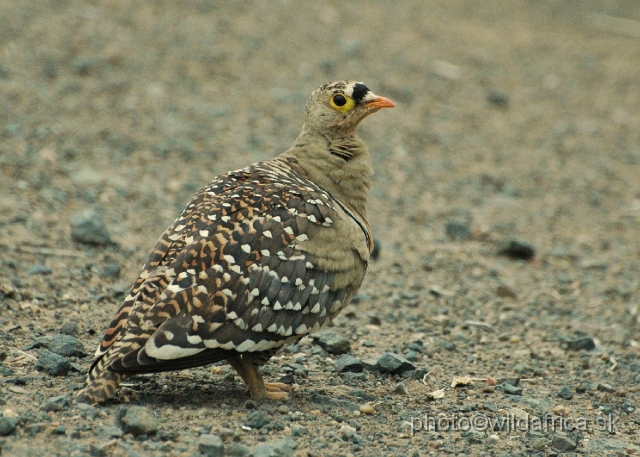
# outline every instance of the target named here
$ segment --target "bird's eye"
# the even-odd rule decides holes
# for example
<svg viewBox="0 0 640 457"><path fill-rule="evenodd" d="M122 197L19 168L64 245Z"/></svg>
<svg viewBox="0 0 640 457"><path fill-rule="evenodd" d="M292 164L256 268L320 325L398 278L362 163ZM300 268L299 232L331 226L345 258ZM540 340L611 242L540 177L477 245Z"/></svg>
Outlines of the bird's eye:
<svg viewBox="0 0 640 457"><path fill-rule="evenodd" d="M342 93L338 93L333 95L330 101L330 105L335 109L342 112L346 112L352 109L355 105L355 100L352 98Z"/></svg>
<svg viewBox="0 0 640 457"><path fill-rule="evenodd" d="M343 95L339 94L338 94L333 97L333 102L336 106L340 107L344 106L347 102L346 98Z"/></svg>

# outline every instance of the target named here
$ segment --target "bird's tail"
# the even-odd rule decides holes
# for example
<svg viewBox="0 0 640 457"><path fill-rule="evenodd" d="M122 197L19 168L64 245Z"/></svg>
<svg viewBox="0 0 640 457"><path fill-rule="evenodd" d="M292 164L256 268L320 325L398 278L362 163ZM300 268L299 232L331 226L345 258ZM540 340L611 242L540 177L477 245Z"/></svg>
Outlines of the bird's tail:
<svg viewBox="0 0 640 457"><path fill-rule="evenodd" d="M79 392L76 398L76 403L83 403L94 404L101 403L112 397L115 391L122 381L127 378L126 374L116 372L105 366L103 360L99 359L92 367L87 378L87 386Z"/></svg>

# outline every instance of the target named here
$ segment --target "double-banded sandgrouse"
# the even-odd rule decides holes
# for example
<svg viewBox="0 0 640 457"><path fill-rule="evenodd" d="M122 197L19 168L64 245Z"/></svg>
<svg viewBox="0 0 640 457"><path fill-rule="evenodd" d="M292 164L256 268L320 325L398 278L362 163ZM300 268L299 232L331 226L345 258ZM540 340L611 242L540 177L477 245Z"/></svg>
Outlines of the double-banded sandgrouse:
<svg viewBox="0 0 640 457"><path fill-rule="evenodd" d="M369 114L394 105L389 99L376 95L360 82L340 81L323 85L312 93L307 103L303 129L291 148L273 159L221 175L199 192L157 242L141 273L107 329L89 373L86 386L77 397L78 402L99 403L111 397L120 383L129 375L185 369L226 360L244 380L252 399L286 398L288 385L263 382L258 369L283 346L321 328L332 320L357 292L364 278L373 244L365 208L373 174L367 147L356 135L356 126Z"/></svg>

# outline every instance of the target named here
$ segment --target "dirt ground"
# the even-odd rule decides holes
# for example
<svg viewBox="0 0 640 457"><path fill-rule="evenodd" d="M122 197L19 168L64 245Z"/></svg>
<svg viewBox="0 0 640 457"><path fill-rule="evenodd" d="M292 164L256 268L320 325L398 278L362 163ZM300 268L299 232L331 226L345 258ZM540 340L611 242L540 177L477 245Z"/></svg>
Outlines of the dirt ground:
<svg viewBox="0 0 640 457"><path fill-rule="evenodd" d="M631 455L640 451L639 381L640 227L640 5L637 1L499 0L329 1L210 1L18 0L0 2L0 436L2 456L103 456L288 455L305 456L540 455ZM309 338L280 352L263 371L267 379L294 383L292 398L284 403L250 402L239 379L225 365L129 379L114 402L98 407L80 407L67 401L81 388L101 335L158 237L194 193L218 174L283 152L299 133L306 98L319 84L338 79L357 79L398 104L365 120L359 130L372 152L376 172L369 218L380 249L356 301L326 330L346 340L365 371L340 373L334 362L341 357ZM36 368L61 332L81 340L66 375L54 376ZM71 218L91 209L105 222L112 244L97 247L71 238ZM389 352L404 356L413 365L385 374L376 359ZM508 418L502 426L481 424Z"/></svg>

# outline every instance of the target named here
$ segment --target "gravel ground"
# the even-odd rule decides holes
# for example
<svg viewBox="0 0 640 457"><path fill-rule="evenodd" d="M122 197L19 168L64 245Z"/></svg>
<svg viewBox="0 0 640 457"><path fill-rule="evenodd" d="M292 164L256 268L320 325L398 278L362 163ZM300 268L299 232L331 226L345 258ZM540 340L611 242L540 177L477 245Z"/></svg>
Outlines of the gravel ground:
<svg viewBox="0 0 640 457"><path fill-rule="evenodd" d="M640 452L638 403L640 375L638 322L640 253L640 5L635 1L426 0L399 2L272 2L18 0L0 3L0 447L3 456L158 456L503 455L626 455ZM355 302L323 334L283 349L264 370L265 378L294 384L290 401L260 404L249 400L238 377L225 365L128 379L115 400L99 408L73 404L103 331L139 271L156 239L195 191L219 173L283 152L299 133L305 99L320 83L343 78L359 80L399 105L367 119L359 130L373 153L376 171L370 218L380 251Z"/></svg>

